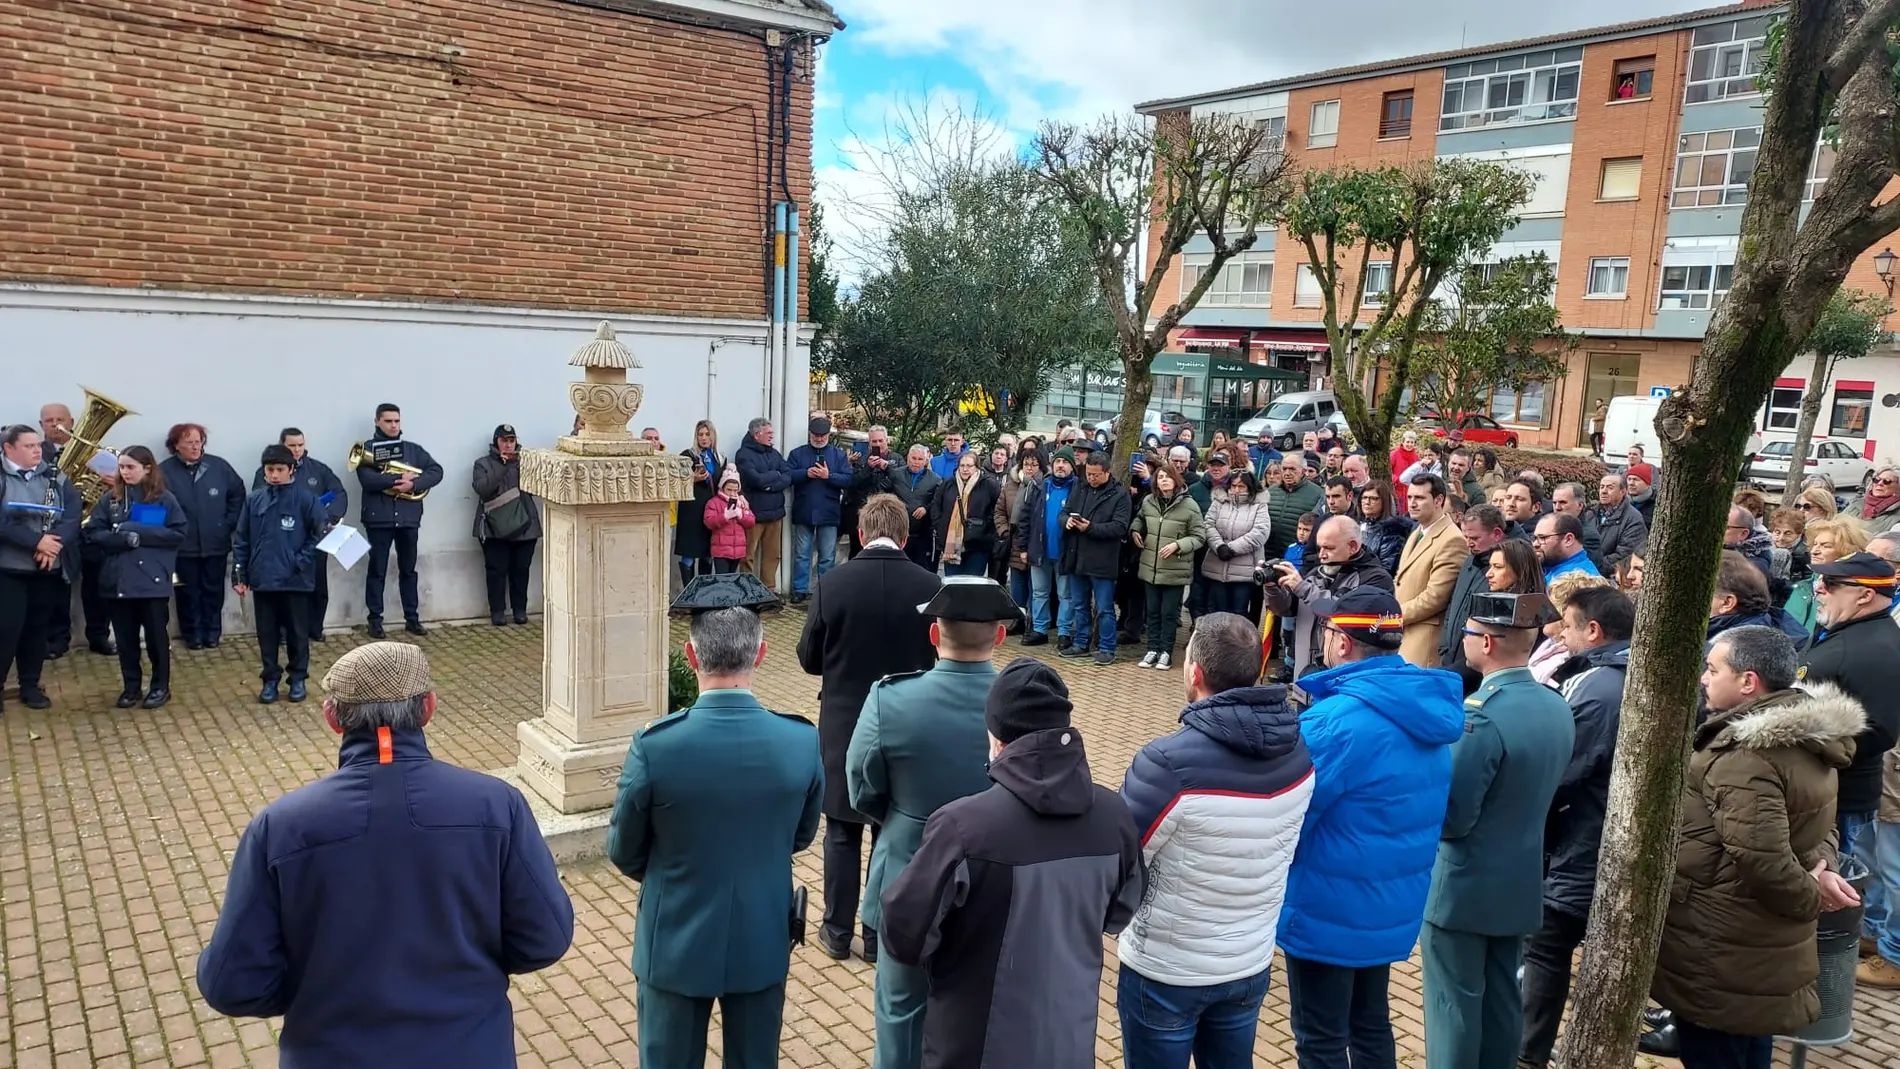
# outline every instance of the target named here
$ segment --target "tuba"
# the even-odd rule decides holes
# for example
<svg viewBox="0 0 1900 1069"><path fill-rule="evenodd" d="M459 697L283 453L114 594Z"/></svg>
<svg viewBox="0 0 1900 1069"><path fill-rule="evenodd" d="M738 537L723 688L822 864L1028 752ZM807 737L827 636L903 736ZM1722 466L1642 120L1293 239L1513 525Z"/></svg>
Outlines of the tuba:
<svg viewBox="0 0 1900 1069"><path fill-rule="evenodd" d="M117 422L135 410L82 386L86 401L81 415L70 432L70 440L60 452L56 466L76 487L88 512L106 492L106 482L88 466L94 456L104 449L103 438Z"/></svg>
<svg viewBox="0 0 1900 1069"><path fill-rule="evenodd" d="M382 474L395 475L421 475L422 469L394 460L379 460L365 442L359 441L352 445L345 462L346 470L353 472L364 466L375 466ZM401 500L420 501L426 498L428 491L402 493L391 490L384 491L385 495Z"/></svg>

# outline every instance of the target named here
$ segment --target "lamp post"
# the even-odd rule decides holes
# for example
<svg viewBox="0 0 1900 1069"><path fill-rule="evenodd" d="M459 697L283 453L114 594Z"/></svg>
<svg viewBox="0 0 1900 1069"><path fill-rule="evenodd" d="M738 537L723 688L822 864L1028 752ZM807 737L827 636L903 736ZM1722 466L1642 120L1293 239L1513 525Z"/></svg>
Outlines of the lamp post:
<svg viewBox="0 0 1900 1069"><path fill-rule="evenodd" d="M1897 256L1889 246L1873 257L1873 265L1875 273L1885 286L1886 292L1889 297L1893 296L1894 284L1893 270Z"/></svg>

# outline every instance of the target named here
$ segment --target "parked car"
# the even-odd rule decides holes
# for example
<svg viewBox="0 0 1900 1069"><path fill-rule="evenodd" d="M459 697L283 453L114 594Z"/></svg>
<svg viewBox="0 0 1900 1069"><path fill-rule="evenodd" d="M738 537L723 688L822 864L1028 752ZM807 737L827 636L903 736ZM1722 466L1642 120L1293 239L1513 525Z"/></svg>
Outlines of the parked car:
<svg viewBox="0 0 1900 1069"><path fill-rule="evenodd" d="M1277 447L1283 450L1295 447L1306 432L1317 431L1324 425L1328 425L1338 413L1336 397L1332 391L1306 391L1281 394L1260 414L1244 422L1239 429L1240 438L1250 441L1256 440L1263 432L1270 433Z"/></svg>
<svg viewBox="0 0 1900 1069"><path fill-rule="evenodd" d="M1183 424L1190 422L1184 413L1173 410L1150 410L1145 411L1141 440L1142 445L1152 447L1171 440ZM1096 439L1106 448L1119 435L1117 415L1098 425Z"/></svg>
<svg viewBox="0 0 1900 1069"><path fill-rule="evenodd" d="M1818 474L1827 479L1832 488L1856 488L1863 493L1871 482L1876 467L1861 451L1862 444L1854 440L1830 438L1818 438L1810 441L1808 457L1805 462L1805 473L1797 478ZM1768 441L1744 460L1743 481L1764 490L1784 488L1788 477L1789 462L1793 454L1793 441Z"/></svg>
<svg viewBox="0 0 1900 1069"><path fill-rule="evenodd" d="M1488 416L1476 413L1460 413L1456 421L1456 427L1462 432L1465 443L1473 445L1492 445L1515 449L1519 440L1516 432L1502 426ZM1420 414L1414 422L1415 428L1422 433L1430 433L1437 438L1449 438L1447 423L1438 413L1429 410Z"/></svg>

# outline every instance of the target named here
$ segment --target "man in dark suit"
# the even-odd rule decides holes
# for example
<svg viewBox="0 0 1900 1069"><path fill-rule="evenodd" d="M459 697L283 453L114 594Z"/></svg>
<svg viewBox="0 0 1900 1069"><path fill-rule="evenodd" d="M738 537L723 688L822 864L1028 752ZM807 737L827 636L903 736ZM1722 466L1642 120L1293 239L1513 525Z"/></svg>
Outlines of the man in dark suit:
<svg viewBox="0 0 1900 1069"><path fill-rule="evenodd" d="M904 544L911 529L910 510L897 496L882 494L869 497L859 512L859 530L865 551L831 571L815 586L798 648L799 663L808 674L821 676L819 733L825 771L824 916L818 939L820 948L835 960L847 958L860 903L862 835L868 819L849 804L845 757L871 685L886 676L926 670L936 661L930 634L931 619L918 611L939 590L940 579L905 556ZM864 925L862 958L875 962L877 955L877 932Z"/></svg>
<svg viewBox="0 0 1900 1069"><path fill-rule="evenodd" d="M791 943L803 935L791 860L816 837L824 777L814 728L804 717L767 710L751 692L755 670L767 653L759 610L778 601L754 575L735 573L694 578L672 607L693 613L686 654L697 676L700 696L693 706L650 723L634 738L625 761L608 831L607 854L619 870L642 884L631 961L637 984L638 1062L645 1069L688 1069L704 1065L714 1001L722 1012L723 1064L731 1069L776 1068Z"/></svg>

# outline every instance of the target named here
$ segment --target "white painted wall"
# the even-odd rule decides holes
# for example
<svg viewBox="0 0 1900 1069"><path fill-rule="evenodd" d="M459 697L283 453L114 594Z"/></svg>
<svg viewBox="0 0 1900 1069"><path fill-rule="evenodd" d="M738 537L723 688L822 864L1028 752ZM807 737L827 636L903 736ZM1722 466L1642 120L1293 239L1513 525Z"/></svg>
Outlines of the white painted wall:
<svg viewBox="0 0 1900 1069"><path fill-rule="evenodd" d="M1874 402L1868 420L1867 442L1873 446L1872 460L1879 464L1900 463L1900 348L1877 349L1865 357L1835 362L1815 428L1816 437L1828 436L1837 383L1842 380L1874 382ZM1790 363L1780 377L1805 382L1812 370L1813 354L1803 354ZM1792 437L1789 432L1777 431L1764 434L1769 439ZM1762 428L1766 409L1757 411L1755 427ZM1883 400L1891 396L1897 402L1893 408L1883 404ZM1859 443L1860 439L1842 439Z"/></svg>
<svg viewBox="0 0 1900 1069"><path fill-rule="evenodd" d="M741 442L748 419L767 413L780 425L779 442L800 442L808 415L809 335L804 335L773 397L766 397L766 322L399 303L190 294L93 288L0 285L0 360L7 389L0 421L34 423L41 403L63 401L80 414L82 384L136 410L109 434L110 445L146 444L163 460L163 439L171 423L190 420L208 426L210 452L225 457L248 481L263 450L285 425L304 429L313 454L337 470L353 496L347 522L355 524L362 490L341 468L350 444L371 434L375 405L388 400L403 408L405 436L425 446L445 469L444 482L429 495L420 540L420 588L425 620L466 619L487 616L479 546L471 534L476 502L469 481L473 461L485 453L495 424L513 423L525 447L548 447L572 426L566 386L580 375L565 362L605 318L645 366L630 375L647 388L632 430L656 425L670 451L688 446L695 420L711 417L727 455ZM366 562L347 574L330 562L330 624L361 624ZM238 598L227 597L226 630L242 634L250 625ZM386 613L400 620L395 563L391 560Z"/></svg>

